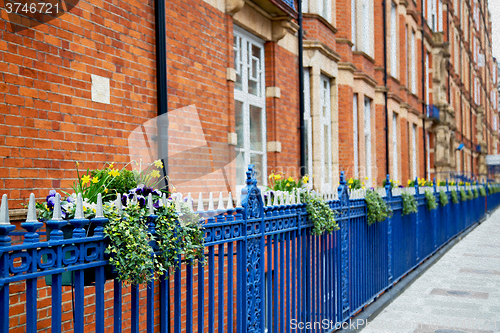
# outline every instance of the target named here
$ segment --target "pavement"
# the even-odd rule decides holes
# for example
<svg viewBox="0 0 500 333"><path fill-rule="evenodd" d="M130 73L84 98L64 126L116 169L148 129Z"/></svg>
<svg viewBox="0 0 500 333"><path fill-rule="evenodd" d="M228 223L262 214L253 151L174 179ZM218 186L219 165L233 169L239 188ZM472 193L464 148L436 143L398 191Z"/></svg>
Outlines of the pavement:
<svg viewBox="0 0 500 333"><path fill-rule="evenodd" d="M365 333L471 333L495 333L500 332L500 208L486 220L469 233L446 253L399 296L373 319L367 320L366 326L360 332Z"/></svg>

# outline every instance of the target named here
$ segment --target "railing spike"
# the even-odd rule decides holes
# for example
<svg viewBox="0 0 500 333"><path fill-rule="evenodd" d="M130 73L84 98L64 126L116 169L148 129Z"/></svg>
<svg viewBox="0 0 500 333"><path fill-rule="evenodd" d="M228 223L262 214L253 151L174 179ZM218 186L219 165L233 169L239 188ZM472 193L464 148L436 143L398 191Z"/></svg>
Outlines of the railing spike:
<svg viewBox="0 0 500 333"><path fill-rule="evenodd" d="M237 203L236 202L236 207L242 207L241 198L241 191L240 193L236 193Z"/></svg>
<svg viewBox="0 0 500 333"><path fill-rule="evenodd" d="M300 189L298 189L297 198L297 202L295 203L300 204L301 204L301 202L300 198L302 190Z"/></svg>
<svg viewBox="0 0 500 333"><path fill-rule="evenodd" d="M115 202L115 206L119 213L121 213L122 207L121 198L121 194L117 193L117 196Z"/></svg>
<svg viewBox="0 0 500 333"><path fill-rule="evenodd" d="M214 211L213 193L211 191L209 194L209 204L208 211Z"/></svg>
<svg viewBox="0 0 500 333"><path fill-rule="evenodd" d="M182 195L181 193L177 193L175 202L175 207L177 212L180 213L181 211Z"/></svg>
<svg viewBox="0 0 500 333"><path fill-rule="evenodd" d="M28 208L28 212L26 222L37 222L36 205L35 197L34 193L31 193L30 196Z"/></svg>
<svg viewBox="0 0 500 333"><path fill-rule="evenodd" d="M274 199L273 206L277 206L279 205L278 201L279 191L275 191L274 194Z"/></svg>
<svg viewBox="0 0 500 333"><path fill-rule="evenodd" d="M280 191L280 205L285 205L284 192L282 191Z"/></svg>
<svg viewBox="0 0 500 333"><path fill-rule="evenodd" d="M53 211L52 220L57 221L61 221L62 219L61 208L60 199L61 197L59 193L56 193L55 198L54 206ZM99 194L100 196L100 193Z"/></svg>
<svg viewBox="0 0 500 333"><path fill-rule="evenodd" d="M103 212L102 200L102 196L101 193L98 193L97 199L97 203L96 212L95 218L102 218L104 217Z"/></svg>
<svg viewBox="0 0 500 333"><path fill-rule="evenodd" d="M233 201L232 194L233 193L229 192L228 197L227 208L225 209L229 210L233 210L234 209L233 205Z"/></svg>
<svg viewBox="0 0 500 333"><path fill-rule="evenodd" d="M223 195L221 191L219 194L219 197L217 210L225 210L224 206Z"/></svg>
<svg viewBox="0 0 500 333"><path fill-rule="evenodd" d="M197 205L197 211L199 212L203 212L204 210L203 199L202 194L200 191Z"/></svg>
<svg viewBox="0 0 500 333"><path fill-rule="evenodd" d="M84 219L83 206L83 201L82 194L78 192L76 204L76 209L74 218L77 219Z"/></svg>
<svg viewBox="0 0 500 333"><path fill-rule="evenodd" d="M272 206L272 193L273 193L272 191L268 191L267 194L267 206Z"/></svg>
<svg viewBox="0 0 500 333"><path fill-rule="evenodd" d="M8 208L8 199L7 194L3 194L0 208L0 224L6 224L10 225L9 213Z"/></svg>
<svg viewBox="0 0 500 333"><path fill-rule="evenodd" d="M285 203L286 205L290 205L290 193L288 192L287 191L285 196L286 198Z"/></svg>
<svg viewBox="0 0 500 333"><path fill-rule="evenodd" d="M148 202L147 202L149 210L149 215L154 215L154 209L153 202L152 193L149 193L148 196Z"/></svg>
<svg viewBox="0 0 500 333"><path fill-rule="evenodd" d="M167 207L167 201L166 203L167 198L166 197L166 193L163 193L161 199L161 204L165 207Z"/></svg>
<svg viewBox="0 0 500 333"><path fill-rule="evenodd" d="M191 194L192 193L188 192L187 199L187 204L191 212L193 212L193 200L191 196Z"/></svg>

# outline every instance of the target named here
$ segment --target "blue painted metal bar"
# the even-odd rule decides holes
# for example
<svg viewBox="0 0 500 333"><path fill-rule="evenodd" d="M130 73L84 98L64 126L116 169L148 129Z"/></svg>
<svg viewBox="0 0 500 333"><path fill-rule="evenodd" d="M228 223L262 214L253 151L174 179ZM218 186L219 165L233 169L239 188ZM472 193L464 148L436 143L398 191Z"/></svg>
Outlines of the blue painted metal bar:
<svg viewBox="0 0 500 333"><path fill-rule="evenodd" d="M170 324L169 319L169 286L167 277L164 275L160 277L160 333L168 333ZM168 276L168 272L164 273Z"/></svg>
<svg viewBox="0 0 500 333"><path fill-rule="evenodd" d="M114 283L114 333L121 333L122 331L122 282L115 278Z"/></svg>
<svg viewBox="0 0 500 333"><path fill-rule="evenodd" d="M104 289L106 280L105 279L105 271L103 266L95 267L95 275L96 279L95 284L95 291L96 295L95 299L96 321L96 325L95 327L96 333L104 333L104 315L105 311L104 302Z"/></svg>
<svg viewBox="0 0 500 333"><path fill-rule="evenodd" d="M193 294L193 264L192 260L187 264L186 271L186 293L187 297L186 302L186 333L193 333L193 298L191 297Z"/></svg>
<svg viewBox="0 0 500 333"><path fill-rule="evenodd" d="M176 267L174 267L175 270L174 277L174 333L181 333L181 320L182 316L181 301L182 287L181 282L181 272L182 268L181 263L181 257L179 256L176 262ZM152 311L154 311L154 292L151 298L153 299L152 306ZM154 315L150 316L153 318L152 323L154 323Z"/></svg>
<svg viewBox="0 0 500 333"><path fill-rule="evenodd" d="M224 278L220 278L224 276L224 266L225 268L224 257L225 253L224 248L224 244L220 244L218 250L218 277L219 275L218 282L218 321L218 329L219 333L223 333L225 331L224 326L225 317L224 316Z"/></svg>
<svg viewBox="0 0 500 333"><path fill-rule="evenodd" d="M139 332L139 285L132 285L131 288L131 332L135 333Z"/></svg>

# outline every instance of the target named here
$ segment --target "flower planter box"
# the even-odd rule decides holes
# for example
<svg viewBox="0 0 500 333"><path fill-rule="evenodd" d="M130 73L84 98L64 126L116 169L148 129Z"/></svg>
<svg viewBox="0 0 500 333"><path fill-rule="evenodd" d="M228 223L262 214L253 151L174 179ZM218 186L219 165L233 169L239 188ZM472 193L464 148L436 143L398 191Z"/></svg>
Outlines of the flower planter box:
<svg viewBox="0 0 500 333"><path fill-rule="evenodd" d="M84 270L84 286L90 286L95 284L95 268L89 268ZM68 272L70 271L62 273L62 286L74 286L74 272ZM74 226L69 223L61 229L63 232L63 239L71 239L73 234ZM105 276L106 280L110 280L116 278L116 274L113 269L110 265L105 265ZM92 223L84 227L88 232L88 236L92 236L94 232L95 227ZM52 277L52 275L45 276L45 282L47 286L52 286ZM46 225L47 240L50 240L50 233L53 229ZM69 257L71 253L67 253L66 256Z"/></svg>

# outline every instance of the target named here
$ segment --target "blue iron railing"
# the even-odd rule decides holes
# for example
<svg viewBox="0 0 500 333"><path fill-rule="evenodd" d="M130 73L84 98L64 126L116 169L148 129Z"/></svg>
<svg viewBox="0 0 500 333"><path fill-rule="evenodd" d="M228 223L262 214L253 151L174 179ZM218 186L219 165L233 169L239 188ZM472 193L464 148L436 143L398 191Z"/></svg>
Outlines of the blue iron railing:
<svg viewBox="0 0 500 333"><path fill-rule="evenodd" d="M433 118L437 120L440 120L440 115L439 108L432 104L428 105L427 104L426 110L427 108L427 117L429 118Z"/></svg>
<svg viewBox="0 0 500 333"><path fill-rule="evenodd" d="M485 212L495 208L500 204L500 193L452 204L450 187L441 187L450 199L449 204L432 211L427 210L423 190L416 185L414 191L418 206L418 213L402 216L402 199L389 186L385 188L385 199L393 211L392 218L367 226L367 207L364 199L351 199L343 173L336 199L326 201L335 213L340 230L320 236L313 235L305 204L299 198L275 195L273 205L269 198L265 205L251 165L247 173L246 187L242 191L241 204L234 208L231 200L227 206L220 200L218 209L200 210L206 233L205 243L206 265L193 266L184 264L156 283L140 286L126 287L105 272L109 267L104 252L107 243L102 228L108 221L103 218L70 220L75 229L71 238L63 240L59 230L68 222L57 220L46 222L53 228L50 241L40 241L36 232L43 225L31 215L22 227L27 230L22 244L11 245L9 235L15 227L8 223L7 201L4 196L0 213L0 329L4 333L17 322L9 320L9 308L16 306L21 294L26 296L26 310L21 330L35 332L40 319L37 296L46 288L51 298L51 318L52 332L62 332L61 319L63 315L72 319L69 327L78 333L93 330L99 333L113 329L117 333L130 326L131 332L209 332L278 333L303 331L301 323L312 322L332 323L315 331L332 332L452 239L485 217ZM62 287L62 276L67 272L74 272L74 310L61 305L71 291ZM93 237L86 237L81 228L90 222L96 226ZM51 287L43 286L44 276L51 276ZM88 287L85 279L88 274L95 281ZM439 205L438 187L431 189ZM111 279L112 284L106 284L106 279ZM88 312L89 305L96 307ZM84 295L93 295L87 300Z"/></svg>

